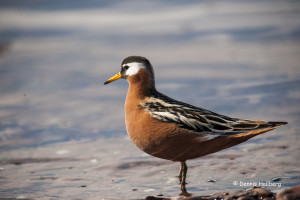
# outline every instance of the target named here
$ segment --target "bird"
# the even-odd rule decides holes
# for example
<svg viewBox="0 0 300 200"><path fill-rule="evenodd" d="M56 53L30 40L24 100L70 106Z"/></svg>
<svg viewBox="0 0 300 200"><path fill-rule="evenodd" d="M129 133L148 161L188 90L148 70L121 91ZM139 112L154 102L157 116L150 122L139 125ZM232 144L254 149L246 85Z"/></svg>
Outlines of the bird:
<svg viewBox="0 0 300 200"><path fill-rule="evenodd" d="M180 162L180 168L178 177L181 187L181 191L183 195L189 194L186 188L187 167L186 161L217 152L244 142L253 137L287 124L287 122L281 121L272 121L248 120L230 117L213 112L209 110L176 100L161 93L155 88L155 77L152 65L147 58L140 56L129 56L122 61L120 72L110 78L104 83L105 85L119 79L124 79L128 81L129 85L125 102L125 122L127 132L133 143L141 150L150 155L163 159Z"/></svg>

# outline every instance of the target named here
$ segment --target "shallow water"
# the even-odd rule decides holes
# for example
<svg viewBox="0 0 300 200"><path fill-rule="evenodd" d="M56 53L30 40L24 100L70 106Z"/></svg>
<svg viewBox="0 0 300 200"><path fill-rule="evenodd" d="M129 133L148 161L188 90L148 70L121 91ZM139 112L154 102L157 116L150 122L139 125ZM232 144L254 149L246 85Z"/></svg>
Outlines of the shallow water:
<svg viewBox="0 0 300 200"><path fill-rule="evenodd" d="M299 156L300 84L300 25L299 18L300 4L296 1L212 1L196 1L180 2L154 1L148 2L130 1L125 4L121 1L100 2L90 1L72 1L72 6L63 1L48 1L41 3L29 0L22 3L13 1L0 1L0 189L0 197L40 199L62 198L71 199L142 199L148 196L174 197L180 193L177 177L180 164L151 157L138 150L126 135L123 106L128 83L122 80L103 87L103 82L119 71L122 59L130 55L142 55L150 59L156 73L156 83L158 90L176 99L234 117L274 121L278 120L289 121L288 125L250 140L246 143L221 152L188 162L188 191L195 195L206 195L221 191L245 189L276 179L271 183L282 183L266 187L272 191L277 192L284 188L300 184Z"/></svg>

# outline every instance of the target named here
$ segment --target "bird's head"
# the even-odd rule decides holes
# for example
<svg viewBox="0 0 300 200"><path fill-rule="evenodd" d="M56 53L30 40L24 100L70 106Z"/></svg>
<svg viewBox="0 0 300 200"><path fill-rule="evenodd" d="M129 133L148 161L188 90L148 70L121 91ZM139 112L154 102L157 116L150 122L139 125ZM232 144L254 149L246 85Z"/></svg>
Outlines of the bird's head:
<svg viewBox="0 0 300 200"><path fill-rule="evenodd" d="M121 71L106 81L104 84L107 84L112 82L121 78L128 80L129 83L136 83L149 84L151 85L149 86L154 88L155 84L153 67L147 58L139 56L131 56L124 59L121 65Z"/></svg>

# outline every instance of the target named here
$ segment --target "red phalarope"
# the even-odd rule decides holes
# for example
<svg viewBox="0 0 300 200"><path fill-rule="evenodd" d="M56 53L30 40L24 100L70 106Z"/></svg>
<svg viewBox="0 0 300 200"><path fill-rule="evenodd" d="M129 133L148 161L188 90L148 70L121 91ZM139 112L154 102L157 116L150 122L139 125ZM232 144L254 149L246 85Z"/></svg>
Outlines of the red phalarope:
<svg viewBox="0 0 300 200"><path fill-rule="evenodd" d="M146 58L138 56L130 56L123 60L120 72L106 81L104 85L121 78L126 79L129 83L129 87L125 103L125 121L128 134L134 144L143 151L153 156L164 159L175 161L179 161L181 164L179 175L179 179L183 194L188 194L186 190L186 182L187 168L186 161L219 151L236 145L246 141L253 137L281 126L287 124L287 122L270 122L254 120L245 120L221 115L211 111L175 100L157 91L155 87L154 71L152 65Z"/></svg>

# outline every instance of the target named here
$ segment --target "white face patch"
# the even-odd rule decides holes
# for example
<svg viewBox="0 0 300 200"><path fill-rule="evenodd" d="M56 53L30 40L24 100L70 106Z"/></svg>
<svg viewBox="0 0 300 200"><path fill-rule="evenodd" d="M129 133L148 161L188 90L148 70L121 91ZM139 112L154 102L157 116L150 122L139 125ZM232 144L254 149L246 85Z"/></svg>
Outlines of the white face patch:
<svg viewBox="0 0 300 200"><path fill-rule="evenodd" d="M129 65L129 67L126 72L125 75L129 76L137 74L138 72L141 68L145 68L142 63L134 62L132 63L128 63L123 65L123 67L127 65L128 67Z"/></svg>

